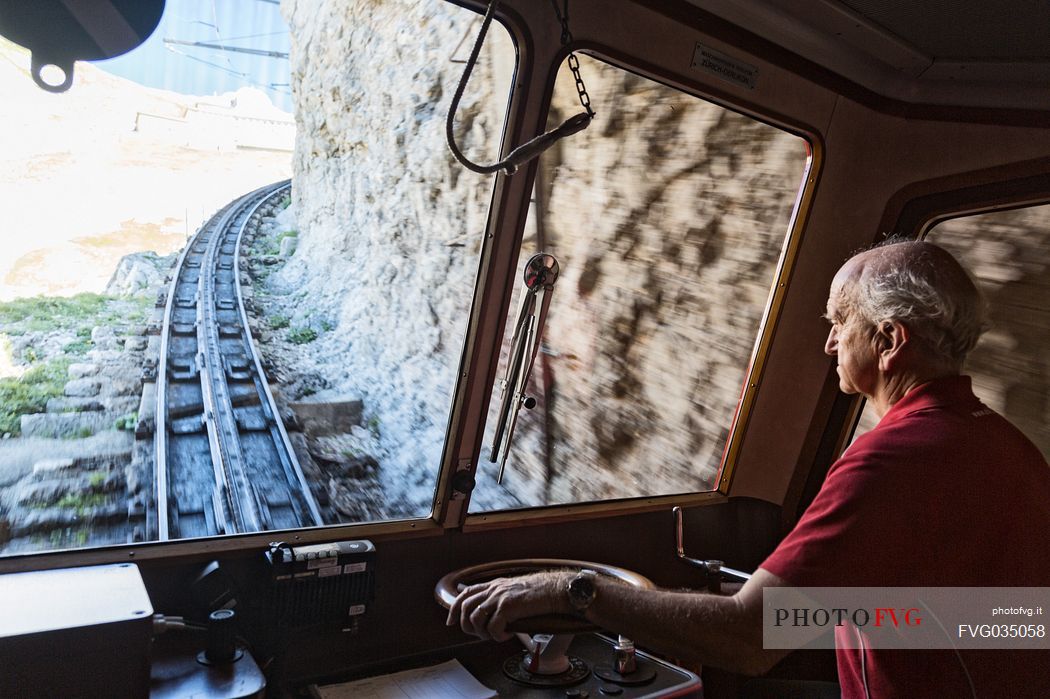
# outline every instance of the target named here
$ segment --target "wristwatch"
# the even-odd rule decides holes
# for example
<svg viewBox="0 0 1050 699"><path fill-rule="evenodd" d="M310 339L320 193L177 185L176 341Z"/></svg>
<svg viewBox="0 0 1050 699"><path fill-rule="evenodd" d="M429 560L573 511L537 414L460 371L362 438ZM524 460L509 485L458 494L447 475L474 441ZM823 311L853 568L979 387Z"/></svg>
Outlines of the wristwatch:
<svg viewBox="0 0 1050 699"><path fill-rule="evenodd" d="M583 569L569 582L566 588L570 604L576 612L583 614L596 598L596 584L597 572L590 569Z"/></svg>

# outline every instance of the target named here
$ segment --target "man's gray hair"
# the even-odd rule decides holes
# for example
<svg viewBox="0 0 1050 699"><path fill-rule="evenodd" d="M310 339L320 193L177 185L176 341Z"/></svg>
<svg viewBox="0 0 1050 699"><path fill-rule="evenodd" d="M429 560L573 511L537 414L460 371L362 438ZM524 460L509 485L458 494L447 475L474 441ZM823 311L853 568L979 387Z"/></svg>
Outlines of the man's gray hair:
<svg viewBox="0 0 1050 699"><path fill-rule="evenodd" d="M987 327L987 306L984 298L966 269L946 250L929 242L892 240L877 246L870 251L872 257L854 284L852 304L860 317L875 325L887 321L898 321L906 325L913 335L925 344L935 359L958 369Z"/></svg>

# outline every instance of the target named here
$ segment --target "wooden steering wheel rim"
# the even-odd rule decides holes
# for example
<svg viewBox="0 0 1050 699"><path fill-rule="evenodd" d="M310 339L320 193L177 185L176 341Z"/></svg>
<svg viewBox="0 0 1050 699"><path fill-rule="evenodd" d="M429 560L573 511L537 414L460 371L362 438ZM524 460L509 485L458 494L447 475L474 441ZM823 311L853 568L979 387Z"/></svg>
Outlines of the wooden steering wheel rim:
<svg viewBox="0 0 1050 699"><path fill-rule="evenodd" d="M435 586L434 594L437 602L446 608L450 608L462 586L497 578L557 569L575 571L590 569L641 589L651 589L656 586L646 577L625 569L600 563L579 560L534 558L498 561L470 566L453 571L442 577ZM508 625L508 631L534 633L577 633L598 630L596 626L578 617L566 615L541 615L518 620Z"/></svg>

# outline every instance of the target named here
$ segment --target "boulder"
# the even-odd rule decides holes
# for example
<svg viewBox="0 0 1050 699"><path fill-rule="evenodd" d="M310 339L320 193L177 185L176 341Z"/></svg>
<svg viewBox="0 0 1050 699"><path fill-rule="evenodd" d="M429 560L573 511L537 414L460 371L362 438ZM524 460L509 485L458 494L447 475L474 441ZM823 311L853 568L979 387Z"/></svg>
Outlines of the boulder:
<svg viewBox="0 0 1050 699"><path fill-rule="evenodd" d="M81 363L74 363L69 366L68 371L68 375L73 379L80 379L98 374L100 368L97 363L89 362L83 362Z"/></svg>
<svg viewBox="0 0 1050 699"><path fill-rule="evenodd" d="M62 458L56 458L44 459L36 462L33 466L33 475L52 474L63 471L71 471L76 468L76 460L71 457L66 457Z"/></svg>
<svg viewBox="0 0 1050 699"><path fill-rule="evenodd" d="M294 236L288 236L281 240L279 251L279 256L283 258L289 257L295 252L297 245L297 238Z"/></svg>
<svg viewBox="0 0 1050 699"><path fill-rule="evenodd" d="M71 397L92 397L98 395L101 387L99 380L88 378L82 378L73 380L67 383L64 388L64 395Z"/></svg>
<svg viewBox="0 0 1050 699"><path fill-rule="evenodd" d="M24 437L69 438L86 437L103 430L112 428L114 422L106 413L92 412L65 412L63 413L43 413L22 415L20 419L21 432Z"/></svg>
<svg viewBox="0 0 1050 699"><path fill-rule="evenodd" d="M361 421L363 406L362 401L357 400L350 401L315 403L293 403L289 406L296 416L296 422L302 426L303 430L314 436L344 433L349 433L354 426L359 426Z"/></svg>

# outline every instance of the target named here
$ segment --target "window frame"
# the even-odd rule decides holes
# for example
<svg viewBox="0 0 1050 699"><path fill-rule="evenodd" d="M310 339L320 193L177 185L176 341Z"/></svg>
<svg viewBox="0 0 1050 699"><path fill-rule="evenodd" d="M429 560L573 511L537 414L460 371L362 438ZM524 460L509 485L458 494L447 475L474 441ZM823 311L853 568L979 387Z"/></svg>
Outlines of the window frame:
<svg viewBox="0 0 1050 699"><path fill-rule="evenodd" d="M544 85L541 128L546 124L560 67L572 51L577 52L753 120L800 138L808 149L806 163L799 177L799 183L770 288L741 388L741 396L728 427L729 434L717 472L714 490L651 496L643 496L469 513L469 494L463 506L460 526L464 532L504 528L524 524L539 524L633 514L665 509L677 505L685 507L726 502L730 496L733 476L751 412L761 385L761 380L785 296L787 292L815 191L822 155L822 142L816 133L776 122L769 114L745 108L711 93L706 84L701 80L682 81L679 76L655 69L642 59L595 42L576 42L560 50L548 66ZM526 199L515 234L514 265L519 260L529 208ZM532 193L538 166L534 160L528 166L527 191ZM504 301L504 323L508 323L513 285L508 283ZM501 322L496 347L496 359L506 329ZM486 394L490 400L495 386L494 381L489 384ZM519 272L515 269L511 281L517 281ZM441 523L447 527L451 524L444 518ZM482 421L478 437L486 425ZM487 400L480 415L489 407Z"/></svg>

